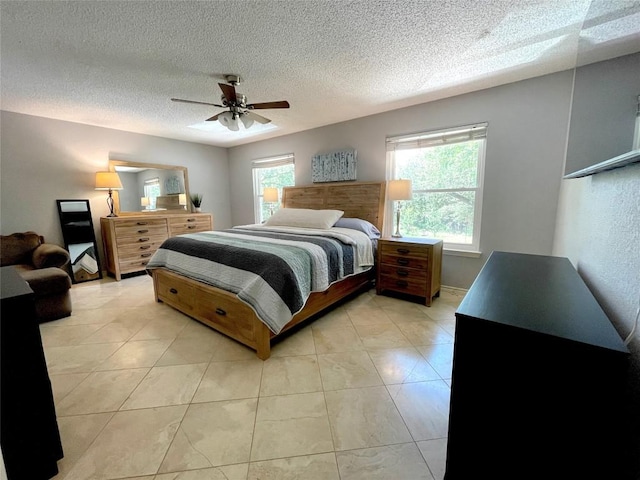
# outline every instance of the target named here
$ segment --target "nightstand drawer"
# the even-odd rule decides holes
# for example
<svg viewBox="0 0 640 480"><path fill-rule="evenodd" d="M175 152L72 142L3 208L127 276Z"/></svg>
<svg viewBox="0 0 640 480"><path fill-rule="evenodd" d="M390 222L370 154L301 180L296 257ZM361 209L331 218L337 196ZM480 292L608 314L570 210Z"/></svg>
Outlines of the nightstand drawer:
<svg viewBox="0 0 640 480"><path fill-rule="evenodd" d="M380 270L380 274L386 278L392 278L396 280L409 280L413 283L426 284L426 275L422 270L403 267L401 266L395 266L383 264L379 266Z"/></svg>
<svg viewBox="0 0 640 480"><path fill-rule="evenodd" d="M411 257L407 256L386 254L383 253L381 257L381 264L396 267L412 268L417 269L423 271L427 270L428 264L428 258Z"/></svg>
<svg viewBox="0 0 640 480"><path fill-rule="evenodd" d="M395 275L388 275L380 274L380 288L384 290L389 290L419 296L425 296L426 286L427 283L426 278L420 278L416 276L410 277L399 277Z"/></svg>
<svg viewBox="0 0 640 480"><path fill-rule="evenodd" d="M398 256L412 258L427 259L429 255L429 246L395 242L389 243L385 242L381 242L380 247L382 256L391 256L396 257Z"/></svg>

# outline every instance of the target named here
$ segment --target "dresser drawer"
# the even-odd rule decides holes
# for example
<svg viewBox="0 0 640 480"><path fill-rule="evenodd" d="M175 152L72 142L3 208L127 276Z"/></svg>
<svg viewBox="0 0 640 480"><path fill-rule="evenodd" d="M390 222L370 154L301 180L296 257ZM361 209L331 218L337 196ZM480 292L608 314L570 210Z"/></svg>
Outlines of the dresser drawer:
<svg viewBox="0 0 640 480"><path fill-rule="evenodd" d="M119 246L118 253L119 258L123 258L145 253L154 253L164 241L167 237L164 236L160 237L150 237L148 240L143 237L134 242L124 244Z"/></svg>
<svg viewBox="0 0 640 480"><path fill-rule="evenodd" d="M166 218L156 218L140 219L141 218L134 219L126 219L118 218L115 224L116 231L128 229L132 229L150 227L164 227L166 231L167 222Z"/></svg>
<svg viewBox="0 0 640 480"><path fill-rule="evenodd" d="M141 226L133 228L132 227L120 229L116 229L116 241L119 246L137 242L139 239L162 238L167 238L167 227L166 226Z"/></svg>
<svg viewBox="0 0 640 480"><path fill-rule="evenodd" d="M143 271L150 260L150 257L146 258L132 258L124 260L120 260L119 265L120 272L123 274Z"/></svg>
<svg viewBox="0 0 640 480"><path fill-rule="evenodd" d="M168 238L166 234L153 235L140 234L136 236L128 236L118 237L116 241L119 255L124 251L135 250L137 247L157 244L161 243Z"/></svg>
<svg viewBox="0 0 640 480"><path fill-rule="evenodd" d="M211 230L210 222L206 221L199 221L192 223L185 223L178 225L171 225L171 236L180 235L182 234L199 232Z"/></svg>

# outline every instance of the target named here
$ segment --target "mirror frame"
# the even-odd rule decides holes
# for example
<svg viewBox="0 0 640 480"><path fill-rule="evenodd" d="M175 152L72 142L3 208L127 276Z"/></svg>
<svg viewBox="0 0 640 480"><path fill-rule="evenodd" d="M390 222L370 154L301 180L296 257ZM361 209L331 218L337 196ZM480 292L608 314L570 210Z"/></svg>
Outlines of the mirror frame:
<svg viewBox="0 0 640 480"><path fill-rule="evenodd" d="M187 210L172 210L150 211L146 212L140 211L121 211L120 207L119 194L117 190L113 190L114 210L116 214L121 216L132 215L147 215L168 214L181 211L185 212L189 212L190 198L190 193L188 179L188 171L187 167L164 164L157 164L137 162L109 159L109 171L115 172L117 166L123 166L155 169L170 170L178 170L183 173L184 179L185 192L187 197Z"/></svg>

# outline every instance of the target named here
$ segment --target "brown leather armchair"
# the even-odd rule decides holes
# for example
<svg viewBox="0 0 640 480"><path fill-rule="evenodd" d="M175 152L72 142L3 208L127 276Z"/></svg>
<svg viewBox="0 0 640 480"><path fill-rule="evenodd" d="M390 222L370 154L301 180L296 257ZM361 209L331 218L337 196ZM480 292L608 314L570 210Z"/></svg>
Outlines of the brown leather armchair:
<svg viewBox="0 0 640 480"><path fill-rule="evenodd" d="M28 282L35 295L35 305L37 318L41 322L62 318L70 315L72 311L70 292L72 282L67 270L70 260L69 253L63 248L57 245L45 243L43 237L34 232L23 232L0 237L0 266L13 265L24 280Z"/></svg>

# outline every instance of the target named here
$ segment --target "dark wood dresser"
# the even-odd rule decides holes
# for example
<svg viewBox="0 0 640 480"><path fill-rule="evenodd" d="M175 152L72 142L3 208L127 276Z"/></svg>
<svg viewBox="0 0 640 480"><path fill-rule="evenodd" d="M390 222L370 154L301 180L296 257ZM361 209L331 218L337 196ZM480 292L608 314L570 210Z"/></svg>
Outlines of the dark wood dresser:
<svg viewBox="0 0 640 480"><path fill-rule="evenodd" d="M52 390L47 368L34 304L33 291L12 266L0 267L1 305L0 439L1 447L8 480L42 480L51 478L58 473L57 461L63 457L63 452L57 422Z"/></svg>
<svg viewBox="0 0 640 480"><path fill-rule="evenodd" d="M568 259L564 258L501 252L493 252L457 310L446 469L445 480L476 478L507 479L621 479L624 433L624 392L628 351L620 337Z"/></svg>

